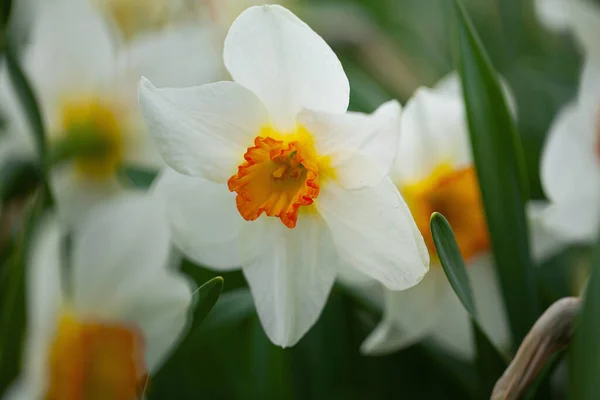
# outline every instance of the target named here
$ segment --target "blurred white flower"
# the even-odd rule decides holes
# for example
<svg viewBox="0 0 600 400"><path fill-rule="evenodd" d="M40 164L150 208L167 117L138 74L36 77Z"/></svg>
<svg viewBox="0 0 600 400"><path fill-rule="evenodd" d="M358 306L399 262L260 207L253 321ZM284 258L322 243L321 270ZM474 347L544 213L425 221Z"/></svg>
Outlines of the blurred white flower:
<svg viewBox="0 0 600 400"><path fill-rule="evenodd" d="M186 27L137 37L126 46L116 48L106 24L97 10L83 0L54 0L43 4L23 59L23 65L38 97L47 129L51 148L61 141L97 143L98 154L80 155L73 162L63 163L52 175L52 189L55 194L61 216L70 221L76 219L92 205L121 190L114 176L120 165L128 162L150 166L163 166L162 161L144 127L137 102L137 84L142 73L161 85L184 86L209 82L220 78L222 63L218 54L214 53L210 38L206 38L201 30ZM2 109L8 116L7 132L21 142L29 140L29 148L33 150L29 126L4 73L1 89Z"/></svg>
<svg viewBox="0 0 600 400"><path fill-rule="evenodd" d="M386 175L392 165L399 129L400 105L394 101L384 104L372 115L346 112L349 99L349 84L339 60L323 39L287 9L279 6L259 6L247 9L233 23L224 44L224 61L235 82L222 82L184 89L156 88L145 78L140 85L140 102L144 116L166 162L178 172L168 170L157 182L157 195L165 195L175 242L189 257L204 265L221 270L243 267L262 323L269 338L277 345L290 346L296 343L316 321L325 303L339 268L355 268L393 289L402 290L419 283L428 268L429 258L422 238L401 196Z"/></svg>
<svg viewBox="0 0 600 400"><path fill-rule="evenodd" d="M185 278L170 270L170 240L164 214L152 199L138 195L124 195L98 207L75 227L68 252L64 242L65 233L55 218L47 217L40 226L32 244L27 277L28 332L25 342L22 374L9 399L58 399L87 398L91 392L96 398L137 399L149 375L158 369L186 327L188 309L192 299L191 289Z"/></svg>
<svg viewBox="0 0 600 400"><path fill-rule="evenodd" d="M439 263L429 226L432 212L440 212L447 218L453 229L461 253L467 264L468 273L483 327L497 344L506 345L508 340L503 303L493 268L486 222L476 173L473 163L463 100L457 76L452 74L433 88L419 88L407 104L401 119L401 134L395 163L390 175L405 199L422 234L434 264L421 284L402 292L384 290L384 319L362 345L361 351L372 354L387 353L409 345L429 334L459 356L470 357L472 353L470 323L466 312L453 291Z"/></svg>
<svg viewBox="0 0 600 400"><path fill-rule="evenodd" d="M562 109L551 126L542 156L541 167L541 178L544 190L551 204L544 214L544 220L548 228L567 240L582 242L595 242L600 228L600 45L598 41L600 34L600 9L594 4L582 1L545 0L537 2L539 17L548 25L557 29L569 29L574 33L584 53L584 63L577 98Z"/></svg>

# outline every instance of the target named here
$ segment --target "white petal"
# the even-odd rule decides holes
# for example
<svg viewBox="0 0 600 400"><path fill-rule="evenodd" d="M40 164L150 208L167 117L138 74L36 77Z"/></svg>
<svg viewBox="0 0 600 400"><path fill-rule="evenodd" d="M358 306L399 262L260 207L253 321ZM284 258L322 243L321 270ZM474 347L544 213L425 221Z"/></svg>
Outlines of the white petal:
<svg viewBox="0 0 600 400"><path fill-rule="evenodd" d="M152 370L160 364L184 328L191 299L191 289L185 278L170 270L169 262L170 240L168 226L158 202L149 197L131 194L122 196L96 208L75 232L73 243L72 265L73 305L80 317L94 320L99 318L129 323L140 328L144 335L147 366Z"/></svg>
<svg viewBox="0 0 600 400"><path fill-rule="evenodd" d="M407 206L396 188L389 179L385 179L378 186L359 190L346 190L332 182L324 186L315 204L331 230L334 243L342 259L394 291L406 289L418 283L427 271L429 266L429 256L422 237L418 230Z"/></svg>
<svg viewBox="0 0 600 400"><path fill-rule="evenodd" d="M327 226L318 215L307 214L301 215L295 228L291 229L286 227L277 219L271 218L263 234L259 255L244 267L243 272L249 284L260 319L267 335L273 343L282 347L293 346L315 323L324 307L335 278L336 264L338 260Z"/></svg>
<svg viewBox="0 0 600 400"><path fill-rule="evenodd" d="M219 47L211 30L182 25L161 32L152 32L136 37L119 53L118 64L118 72L122 84L130 86L129 92L135 93L140 77L144 76L159 87L184 87L195 86L225 79L225 72ZM185 60L185 62L173 62L173 60Z"/></svg>
<svg viewBox="0 0 600 400"><path fill-rule="evenodd" d="M563 199L559 202L552 204L544 211L543 220L544 227L548 228L553 236L555 236L561 241L586 243L590 244L596 242L600 225L600 196L581 195L573 192L573 196Z"/></svg>
<svg viewBox="0 0 600 400"><path fill-rule="evenodd" d="M377 185L388 174L393 162L400 132L400 120L401 106L397 101L393 100L383 104L371 115L356 113L333 114L323 113L318 113L306 110L299 115L298 120L314 137L316 149L319 155L328 155L331 159L331 166L335 169L336 179L343 188L354 189Z"/></svg>
<svg viewBox="0 0 600 400"><path fill-rule="evenodd" d="M131 290L131 284L143 276L165 268L169 260L170 238L167 222L164 217L164 213L152 199L140 194L124 194L94 208L75 228L73 236L71 265L72 273L73 299L76 307L83 312L110 312L120 307L120 296ZM111 293L110 299L106 294Z"/></svg>
<svg viewBox="0 0 600 400"><path fill-rule="evenodd" d="M451 96L443 92L439 93L434 89L424 88L419 88L414 96L408 101L401 119L401 132L395 164L391 175L393 180L400 185L410 184L429 176L435 168L441 164L448 164L454 167L459 167L472 164L471 149L465 117L464 106L461 95Z"/></svg>
<svg viewBox="0 0 600 400"><path fill-rule="evenodd" d="M236 194L229 191L225 184L211 182L202 178L197 178L183 175L167 168L157 179L153 190L155 195L163 197L166 203L167 213L172 231L174 242L185 255L194 261L209 268L224 270L237 269L255 254L244 252L245 248L252 249L252 245L245 246L242 242L242 233L243 225L253 224L244 220L238 212L235 199Z"/></svg>
<svg viewBox="0 0 600 400"><path fill-rule="evenodd" d="M31 39L31 43L25 55L24 66L39 92L44 103L59 101L60 97L73 91L78 92L103 89L105 85L114 75L115 50L111 41L110 32L99 13L86 1L57 0L43 2Z"/></svg>
<svg viewBox="0 0 600 400"><path fill-rule="evenodd" d="M340 113L346 111L349 100L349 83L338 58L324 40L309 27L288 10L279 5L251 7L242 13L232 25L225 41L224 54L225 65L235 81L252 90L267 106L274 124L280 129L287 130L292 128L296 114L303 108L324 112Z"/></svg>
<svg viewBox="0 0 600 400"><path fill-rule="evenodd" d="M188 175L199 175L217 182L226 182L236 171L237 166L243 161L243 156L247 149L253 145L254 138L259 135L260 129L268 124L268 116L263 106L254 94L240 85L230 82L222 82L184 89L156 88L146 79L142 78L139 91L140 105L147 124L165 161L175 170Z"/></svg>
<svg viewBox="0 0 600 400"><path fill-rule="evenodd" d="M553 206L545 201L529 201L526 210L529 223L530 237L530 243L534 260L538 262L543 262L564 250L568 243L564 238L548 225L548 212L552 213Z"/></svg>
<svg viewBox="0 0 600 400"><path fill-rule="evenodd" d="M68 225L73 225L88 214L92 208L117 195L122 192L122 188L115 179L110 179L98 181L88 180L83 177L78 175L73 165L67 165L56 168L51 175L51 189L56 201L57 212L62 222Z"/></svg>
<svg viewBox="0 0 600 400"><path fill-rule="evenodd" d="M585 110L574 105L569 105L563 109L552 126L542 153L541 170L541 180L547 196L554 203L561 203L564 199L571 198L576 192L576 197L595 198L600 197L600 161L595 151L597 146L595 132L596 117Z"/></svg>
<svg viewBox="0 0 600 400"><path fill-rule="evenodd" d="M568 0L537 0L535 5L538 16L543 23L550 29L557 31L572 30L586 51L600 55L597 43L597 38L600 34L600 10L597 5L590 1Z"/></svg>
<svg viewBox="0 0 600 400"><path fill-rule="evenodd" d="M47 362L49 350L55 334L56 327L61 309L64 305L61 277L62 245L61 241L65 236L56 217L50 215L41 221L32 241L31 253L29 257L26 289L27 303L28 328L24 351L24 364L22 373L29 391L37 393L45 389L47 377Z"/></svg>
<svg viewBox="0 0 600 400"><path fill-rule="evenodd" d="M441 266L437 265L430 271L418 285L403 291L395 291L385 290L385 307L383 320L379 325L369 336L361 346L361 351L367 354L386 354L408 346L432 332L438 320L442 303L445 299L450 288Z"/></svg>

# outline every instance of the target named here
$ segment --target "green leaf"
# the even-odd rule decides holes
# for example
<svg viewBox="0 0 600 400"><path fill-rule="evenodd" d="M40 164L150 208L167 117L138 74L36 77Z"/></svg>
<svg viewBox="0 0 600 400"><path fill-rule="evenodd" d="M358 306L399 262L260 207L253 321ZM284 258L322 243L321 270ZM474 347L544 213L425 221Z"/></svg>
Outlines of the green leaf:
<svg viewBox="0 0 600 400"><path fill-rule="evenodd" d="M470 20L459 1L454 0L456 20L456 60L462 83L474 160L479 180L497 272L502 289L514 344L520 343L532 326L538 315L536 288L529 247L528 229L524 206L528 198L523 155L517 131L498 78Z"/></svg>
<svg viewBox="0 0 600 400"><path fill-rule="evenodd" d="M195 291L194 295L196 299L195 308L193 315L193 321L189 331L196 330L208 315L215 305L222 291L224 282L223 277L215 277L207 282Z"/></svg>
<svg viewBox="0 0 600 400"><path fill-rule="evenodd" d="M41 160L45 156L46 150L46 134L39 106L34 93L21 67L10 41L5 47L6 63L10 78L14 89L24 111L31 129L34 135L38 154Z"/></svg>
<svg viewBox="0 0 600 400"><path fill-rule="evenodd" d="M0 377L0 398L4 394L20 370L22 343L26 326L25 294L26 268L26 256L29 252L30 240L37 223L47 204L45 192L41 191L37 195L28 212L26 225L23 230L18 248L2 267L9 268L7 279L5 283L6 290L0 293L0 327L10 327L10 329L0 329Z"/></svg>
<svg viewBox="0 0 600 400"><path fill-rule="evenodd" d="M118 178L121 183L122 184L127 187L132 187L145 190L149 188L158 174L158 172L154 170L143 167L131 165L122 165L119 169L117 173Z"/></svg>
<svg viewBox="0 0 600 400"><path fill-rule="evenodd" d="M220 295L223 288L223 278L219 277L215 277L204 284L195 291L193 295L194 299L194 306L187 332L187 333L165 363L152 379L162 380L162 375L170 369L175 367L188 350L188 347L193 346L201 325L204 320L209 314L215 305Z"/></svg>
<svg viewBox="0 0 600 400"><path fill-rule="evenodd" d="M570 393L569 398L575 400L586 400L597 399L600 392L600 349L598 342L600 335L600 244L596 248L593 260L593 268L587 284L579 323L576 329L570 351L569 385Z"/></svg>
<svg viewBox="0 0 600 400"><path fill-rule="evenodd" d="M248 289L242 288L225 293L220 297L218 302L215 306L213 311L202 326L200 330L205 332L225 327L232 326L254 315L255 311L252 295Z"/></svg>
<svg viewBox="0 0 600 400"><path fill-rule="evenodd" d="M465 266L452 230L447 220L442 214L436 212L431 215L430 227L435 246L443 268L446 275L452 287L463 305L475 319L476 311L474 299Z"/></svg>
<svg viewBox="0 0 600 400"><path fill-rule="evenodd" d="M41 174L39 166L31 160L19 159L8 159L0 165L0 204L11 198L25 195L32 192L41 179Z"/></svg>
<svg viewBox="0 0 600 400"><path fill-rule="evenodd" d="M1 31L5 31L10 17L12 5L12 1L10 0L0 0L0 29Z"/></svg>
<svg viewBox="0 0 600 400"><path fill-rule="evenodd" d="M452 287L467 311L470 315L476 351L476 359L477 371L480 377L479 384L480 395L488 398L496 382L506 369L508 363L498 350L482 328L477 318L476 306L463 259L451 228L445 217L439 213L433 213L431 217L430 226L436 250L445 273Z"/></svg>

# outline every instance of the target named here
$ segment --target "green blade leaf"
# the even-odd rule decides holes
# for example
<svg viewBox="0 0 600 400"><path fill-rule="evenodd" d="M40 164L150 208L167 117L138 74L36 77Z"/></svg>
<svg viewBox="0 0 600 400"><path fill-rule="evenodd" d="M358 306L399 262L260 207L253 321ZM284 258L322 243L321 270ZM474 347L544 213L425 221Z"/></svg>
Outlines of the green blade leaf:
<svg viewBox="0 0 600 400"><path fill-rule="evenodd" d="M161 380L163 374L176 366L181 358L185 356L189 346L193 346L194 339L199 331L201 324L208 315L215 305L222 291L224 282L222 277L215 277L202 285L193 294L195 300L194 307L187 333L173 352L152 379Z"/></svg>
<svg viewBox="0 0 600 400"><path fill-rule="evenodd" d="M503 373L507 366L507 362L482 328L477 318L476 306L463 259L451 228L445 217L437 212L431 215L430 227L436 250L445 273L452 287L466 310L470 314L475 345L477 370L480 377L479 384L480 394L484 397L489 397L496 381Z"/></svg>
<svg viewBox="0 0 600 400"><path fill-rule="evenodd" d="M462 83L474 160L477 171L497 272L502 289L510 326L514 343L520 343L538 316L536 289L529 247L528 229L524 206L528 197L523 154L516 128L496 73L467 15L459 1L454 0L456 20L456 60Z"/></svg>
<svg viewBox="0 0 600 400"><path fill-rule="evenodd" d="M195 302L195 308L193 314L193 320L190 329L190 334L193 334L193 331L197 330L208 315L217 302L223 288L224 281L222 277L215 277L207 282L195 291L194 295L196 299Z"/></svg>
<svg viewBox="0 0 600 400"><path fill-rule="evenodd" d="M29 83L22 69L12 46L10 42L5 44L5 53L6 63L11 82L27 118L27 120L34 135L38 154L41 160L46 154L46 134L39 106L32 88Z"/></svg>
<svg viewBox="0 0 600 400"><path fill-rule="evenodd" d="M570 350L569 386L569 398L575 400L586 400L597 399L600 392L600 351L598 341L600 334L600 246L597 246L593 260L593 268L587 284L579 324L576 330Z"/></svg>
<svg viewBox="0 0 600 400"><path fill-rule="evenodd" d="M33 191L40 180L41 174L39 166L31 160L17 159L8 159L0 165L0 203L4 203L11 198L25 195Z"/></svg>
<svg viewBox="0 0 600 400"><path fill-rule="evenodd" d="M0 30L4 31L5 30L9 20L12 6L12 1L10 0L0 0Z"/></svg>
<svg viewBox="0 0 600 400"><path fill-rule="evenodd" d="M119 180L124 186L147 190L149 188L158 174L158 172L154 170L143 167L131 165L122 165L117 172L117 176Z"/></svg>
<svg viewBox="0 0 600 400"><path fill-rule="evenodd" d="M452 287L463 305L469 313L475 318L477 314L474 299L466 271L466 268L452 230L447 220L442 214L436 212L431 215L430 227L435 246L443 268L446 275Z"/></svg>

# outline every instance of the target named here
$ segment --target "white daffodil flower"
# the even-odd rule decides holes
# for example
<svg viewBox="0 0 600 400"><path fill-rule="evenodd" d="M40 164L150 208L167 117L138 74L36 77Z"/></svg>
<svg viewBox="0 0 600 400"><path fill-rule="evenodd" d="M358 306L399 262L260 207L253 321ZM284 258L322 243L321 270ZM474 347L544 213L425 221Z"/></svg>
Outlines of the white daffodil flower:
<svg viewBox="0 0 600 400"><path fill-rule="evenodd" d="M577 98L562 109L551 126L542 155L541 168L541 179L544 190L551 204L544 214L546 226L567 240L587 243L596 241L600 227L600 46L598 39L600 32L600 8L591 3L582 1L546 0L537 2L538 15L546 25L555 30L571 30L575 35L584 53L584 63Z"/></svg>
<svg viewBox="0 0 600 400"><path fill-rule="evenodd" d="M44 3L40 8L30 43L24 54L23 67L31 82L40 104L48 136L49 148L56 148L58 143L94 143L99 153L77 156L73 161L61 164L53 173L51 185L62 217L70 222L82 215L88 208L120 190L115 176L120 164L129 163L160 167L164 165L145 129L137 102L137 84L142 73L163 85L184 86L209 82L220 76L221 64L218 54L203 51L204 46L202 32L193 28L174 29L164 33L141 36L124 47L116 47L104 19L88 2L79 0L52 0ZM31 154L34 148L28 124L4 70L0 87L1 109L8 119L7 134L27 144Z"/></svg>
<svg viewBox="0 0 600 400"><path fill-rule="evenodd" d="M65 254L64 233L56 218L48 217L41 226L32 244L27 277L28 334L25 341L22 372L8 399L59 399L86 398L91 393L97 398L132 399L140 397L149 376L159 368L186 327L188 310L192 299L191 288L186 279L170 269L170 239L164 214L152 199L138 195L129 195L116 198L96 208L74 228L69 255Z"/></svg>
<svg viewBox="0 0 600 400"><path fill-rule="evenodd" d="M406 201L423 236L433 263L430 271L421 284L401 292L385 290L383 295L384 315L381 323L363 343L361 351L371 354L381 354L397 350L411 344L427 335L431 335L458 356L470 357L472 353L470 324L467 314L454 293L439 263L429 226L431 213L440 212L447 218L452 227L462 255L466 262L468 273L483 327L497 344L507 345L508 337L502 300L494 270L486 222L476 172L473 163L463 100L457 76L452 74L433 88L419 88L407 104L401 119L401 134L395 164L390 175Z"/></svg>
<svg viewBox="0 0 600 400"><path fill-rule="evenodd" d="M235 82L220 82L186 89L156 88L146 79L142 79L139 94L142 111L164 159L176 171L166 171L157 184L156 191L167 197L167 206L175 242L187 256L202 264L220 270L242 267L253 295L261 322L271 341L280 346L290 346L296 343L317 320L340 268L355 268L395 290L407 289L420 281L428 269L429 257L421 236L403 199L386 175L392 164L399 131L400 105L394 101L384 104L372 115L346 112L349 100L349 84L340 62L324 40L287 9L276 5L252 7L243 12L231 27L224 44L224 62Z"/></svg>

